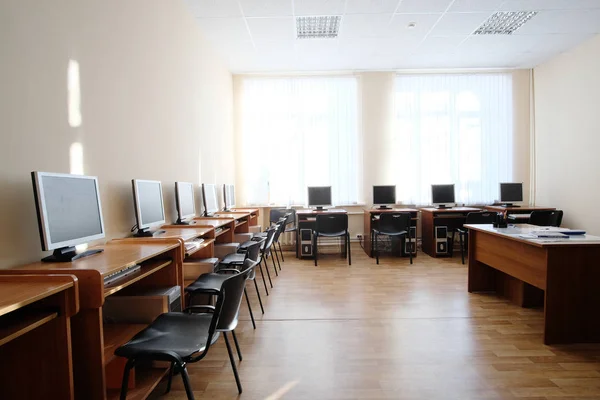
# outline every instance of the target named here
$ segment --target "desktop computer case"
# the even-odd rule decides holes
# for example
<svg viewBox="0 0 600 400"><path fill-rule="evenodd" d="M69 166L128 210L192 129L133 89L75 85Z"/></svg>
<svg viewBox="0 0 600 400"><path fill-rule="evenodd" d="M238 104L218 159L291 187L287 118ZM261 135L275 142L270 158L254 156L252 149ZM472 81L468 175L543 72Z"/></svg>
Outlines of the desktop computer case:
<svg viewBox="0 0 600 400"><path fill-rule="evenodd" d="M300 253L300 257L309 257L313 256L313 252L312 229L300 229L300 246L301 244Z"/></svg>
<svg viewBox="0 0 600 400"><path fill-rule="evenodd" d="M445 255L449 254L447 233L448 235L448 228L445 226L435 226L435 251L436 255Z"/></svg>

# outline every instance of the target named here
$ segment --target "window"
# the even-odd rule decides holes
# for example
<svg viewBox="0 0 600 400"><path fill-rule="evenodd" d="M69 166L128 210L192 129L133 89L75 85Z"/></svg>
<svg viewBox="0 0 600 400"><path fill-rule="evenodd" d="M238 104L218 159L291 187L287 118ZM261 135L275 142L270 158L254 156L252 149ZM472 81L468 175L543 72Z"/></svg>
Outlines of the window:
<svg viewBox="0 0 600 400"><path fill-rule="evenodd" d="M356 77L294 77L290 78L243 78L241 101L241 164L238 169L241 177L242 196L247 205L262 205L266 204L295 205L306 204L307 186L332 186L332 200L335 205L358 203L360 178L359 161L363 159L359 154L358 138L357 81Z"/></svg>
<svg viewBox="0 0 600 400"><path fill-rule="evenodd" d="M397 171L398 198L402 203L420 205L431 204L431 184L455 183L456 203L475 204L489 203L497 199L499 182L512 181L512 152L513 132L512 109L512 76L507 73L484 74L449 74L399 75L396 79L395 110L396 120L394 146L396 156L395 167Z"/></svg>

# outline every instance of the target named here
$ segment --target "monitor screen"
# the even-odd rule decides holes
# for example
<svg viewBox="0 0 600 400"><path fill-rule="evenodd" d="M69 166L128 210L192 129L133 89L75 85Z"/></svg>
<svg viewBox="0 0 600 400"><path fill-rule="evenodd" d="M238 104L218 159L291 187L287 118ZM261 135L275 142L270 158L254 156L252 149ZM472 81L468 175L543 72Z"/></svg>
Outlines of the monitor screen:
<svg viewBox="0 0 600 400"><path fill-rule="evenodd" d="M500 183L500 202L523 202L523 183Z"/></svg>
<svg viewBox="0 0 600 400"><path fill-rule="evenodd" d="M432 191L432 204L440 204L455 203L455 197L454 184L444 184L440 185L431 185Z"/></svg>
<svg viewBox="0 0 600 400"><path fill-rule="evenodd" d="M39 172L32 172L32 178L42 245L43 250L51 250L86 243L92 240L104 238L105 234L99 192L97 177Z"/></svg>
<svg viewBox="0 0 600 400"><path fill-rule="evenodd" d="M323 186L321 187L308 187L308 206L327 206L332 205L331 192L331 186Z"/></svg>
<svg viewBox="0 0 600 400"><path fill-rule="evenodd" d="M139 229L143 229L148 228L154 225L165 223L162 189L161 181L155 181L134 179L132 182L133 186L137 223Z"/></svg>
<svg viewBox="0 0 600 400"><path fill-rule="evenodd" d="M179 218L181 220L195 216L194 188L194 186L192 183L184 182L175 182L176 196L176 201Z"/></svg>
<svg viewBox="0 0 600 400"><path fill-rule="evenodd" d="M225 184L224 187L224 194L225 208L228 209L234 208L236 203L235 198L235 189L233 184Z"/></svg>
<svg viewBox="0 0 600 400"><path fill-rule="evenodd" d="M212 214L218 212L218 201L216 191L216 184L202 184L203 200L206 214Z"/></svg>
<svg viewBox="0 0 600 400"><path fill-rule="evenodd" d="M373 186L373 204L378 205L391 205L396 203L396 185L386 185L384 186Z"/></svg>

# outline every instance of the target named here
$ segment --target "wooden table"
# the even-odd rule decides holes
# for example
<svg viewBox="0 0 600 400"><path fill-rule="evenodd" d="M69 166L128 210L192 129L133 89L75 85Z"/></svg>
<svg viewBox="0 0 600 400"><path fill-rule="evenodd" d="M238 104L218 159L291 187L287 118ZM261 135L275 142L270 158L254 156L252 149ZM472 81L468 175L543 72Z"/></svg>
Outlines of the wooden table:
<svg viewBox="0 0 600 400"><path fill-rule="evenodd" d="M229 212L231 213L223 212L218 212L220 213L215 213L214 218L231 218L235 220L235 226L234 233L248 233L250 225L250 218L251 214L248 212Z"/></svg>
<svg viewBox="0 0 600 400"><path fill-rule="evenodd" d="M103 322L102 308L105 298L124 289L144 289L180 285L183 289L182 256L178 240L165 240L166 242L143 243L112 241L102 246L104 252L66 263L49 263L39 262L26 265L8 271L12 274L36 274L40 275L69 274L75 275L79 282L79 290L80 312L71 318L75 398L90 400L119 398L119 389L107 390L105 368L111 368L119 361L114 354L114 350L144 328L146 324L116 324ZM143 399L147 397L167 372L168 368L148 368L144 369L135 367L136 388L129 391L129 398ZM141 265L141 270L106 286L103 280L104 276L135 264ZM38 398L52 398L45 396Z"/></svg>
<svg viewBox="0 0 600 400"><path fill-rule="evenodd" d="M190 227L211 227L215 229L215 244L224 243L231 243L234 241L234 237L236 226L236 220L232 218L198 217L196 217L190 221Z"/></svg>
<svg viewBox="0 0 600 400"><path fill-rule="evenodd" d="M416 243L419 214L417 209L407 208L397 208L393 209L364 209L364 251L369 257L373 257L371 238L372 229L377 226L377 222L380 215L386 213L407 212L411 214L411 228L412 226L411 237L412 243L411 245L413 257L416 257ZM406 249L402 249L403 256L408 256L409 254Z"/></svg>
<svg viewBox="0 0 600 400"><path fill-rule="evenodd" d="M422 248L425 253L433 257L447 256L452 254L452 248L453 244L446 238L449 232L454 229L462 227L466 219L467 213L481 211L479 208L467 207L439 208L427 207L420 209L421 213L422 233ZM440 243L444 238L445 248L440 250L436 243L436 236L444 236L439 239ZM438 232L436 235L436 229Z"/></svg>
<svg viewBox="0 0 600 400"><path fill-rule="evenodd" d="M234 208L230 210L229 209L228 213L248 213L250 214L249 219L249 226L253 226L260 225L260 209L258 208Z"/></svg>
<svg viewBox="0 0 600 400"><path fill-rule="evenodd" d="M511 219L509 219L509 223L529 223L529 214L533 211L553 211L556 209L549 207L527 206L520 207L508 206L508 207L496 205L491 205L489 206L485 206L483 210L489 211L506 213L507 217L512 215L513 216L518 216ZM526 218L523 214L527 214ZM518 217L520 214L522 218Z"/></svg>
<svg viewBox="0 0 600 400"><path fill-rule="evenodd" d="M597 315L600 308L600 291L597 286L600 281L600 237L585 235L564 239L533 240L520 238L519 234L527 233L540 228L532 225L522 225L518 227L494 228L490 225L465 225L469 230L468 292L495 291L508 297L514 302L523 306L544 305L544 344L584 342L600 342L600 319Z"/></svg>
<svg viewBox="0 0 600 400"><path fill-rule="evenodd" d="M10 275L12 270L1 270L0 278L0 399L74 399L72 350L70 320L79 310L77 277L70 275Z"/></svg>

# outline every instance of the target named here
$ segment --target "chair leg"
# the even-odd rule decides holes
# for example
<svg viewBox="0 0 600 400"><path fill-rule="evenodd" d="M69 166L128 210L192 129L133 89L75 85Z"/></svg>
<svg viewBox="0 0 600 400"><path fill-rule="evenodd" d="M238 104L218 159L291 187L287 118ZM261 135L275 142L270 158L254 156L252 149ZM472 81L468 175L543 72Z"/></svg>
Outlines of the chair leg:
<svg viewBox="0 0 600 400"><path fill-rule="evenodd" d="M453 256L454 246L455 234L456 230L454 229L453 228L451 238L451 242L448 250L449 250L450 255L451 257Z"/></svg>
<svg viewBox="0 0 600 400"><path fill-rule="evenodd" d="M242 392L242 387L239 378L233 355L231 348L226 332L223 332L223 336L225 341L228 352L229 357L234 375L239 393L241 394Z"/></svg>
<svg viewBox="0 0 600 400"><path fill-rule="evenodd" d="M265 270L266 270L270 285L271 288L273 288L273 286L270 274L269 269L268 263L266 258L267 257L263 258L265 266Z"/></svg>
<svg viewBox="0 0 600 400"><path fill-rule="evenodd" d="M267 297L269 294L267 286L265 277L262 266L262 256L261 259L258 265L259 267L259 268L263 282Z"/></svg>
<svg viewBox="0 0 600 400"><path fill-rule="evenodd" d="M281 247L280 243L277 243L278 245L281 257L281 261L284 262L285 262L283 253Z"/></svg>
<svg viewBox="0 0 600 400"><path fill-rule="evenodd" d="M379 265L379 254L378 239L378 235L377 233L373 234L375 235L374 239L375 243L375 250L376 260L376 264Z"/></svg>
<svg viewBox="0 0 600 400"><path fill-rule="evenodd" d="M279 267L279 270L281 270L281 268L278 254L275 246L273 246L273 252L275 255L276 260L277 258L277 263ZM276 267L275 270L278 277L277 269ZM275 264L275 261L272 262Z"/></svg>
<svg viewBox="0 0 600 400"><path fill-rule="evenodd" d="M185 389L188 400L194 400L194 397L192 389L190 384L189 377L185 364L180 367L181 369L181 375L182 379Z"/></svg>
<svg viewBox="0 0 600 400"><path fill-rule="evenodd" d="M351 265L351 253L350 236L348 232L346 233L347 239L347 249L349 265Z"/></svg>
<svg viewBox="0 0 600 400"><path fill-rule="evenodd" d="M461 258L463 266L465 264L464 253L464 246L463 242L464 242L463 238L463 234L461 233L459 233L459 238L461 253Z"/></svg>
<svg viewBox="0 0 600 400"><path fill-rule="evenodd" d="M134 367L135 361L134 359L128 359L128 360L125 366L123 374L123 379L121 389L120 399L122 400L126 400L127 396L128 388L128 384L130 372L130 370Z"/></svg>
<svg viewBox="0 0 600 400"><path fill-rule="evenodd" d="M277 267L275 263L275 259L271 253L270 257L272 261L273 266L276 274L277 277L278 275ZM277 256L277 254L275 251L275 255Z"/></svg>
<svg viewBox="0 0 600 400"><path fill-rule="evenodd" d="M170 392L172 383L173 376L174 372L175 364L176 363L172 362L169 370L169 374L166 391L165 390L165 394L167 394Z"/></svg>
<svg viewBox="0 0 600 400"><path fill-rule="evenodd" d="M318 242L318 235L314 234L313 239L314 245L313 243L314 261L314 265L317 266L318 264L318 246L317 248Z"/></svg>
<svg viewBox="0 0 600 400"><path fill-rule="evenodd" d="M244 293L248 307L248 308L252 323L254 329L256 329L256 326L255 321L253 315L251 304L248 297L247 292L245 286L244 288Z"/></svg>
<svg viewBox="0 0 600 400"><path fill-rule="evenodd" d="M241 361L243 360L239 344L234 330L231 331L234 340L234 344L235 344L238 355L239 361Z"/></svg>
<svg viewBox="0 0 600 400"><path fill-rule="evenodd" d="M261 298L258 286L256 282L256 276L253 280L257 294L257 295L261 309L263 315L264 313L264 309Z"/></svg>

